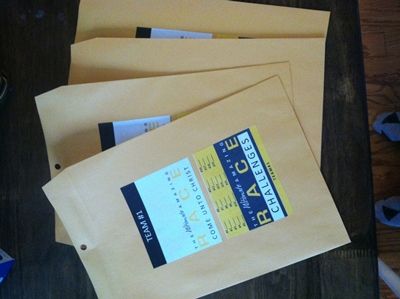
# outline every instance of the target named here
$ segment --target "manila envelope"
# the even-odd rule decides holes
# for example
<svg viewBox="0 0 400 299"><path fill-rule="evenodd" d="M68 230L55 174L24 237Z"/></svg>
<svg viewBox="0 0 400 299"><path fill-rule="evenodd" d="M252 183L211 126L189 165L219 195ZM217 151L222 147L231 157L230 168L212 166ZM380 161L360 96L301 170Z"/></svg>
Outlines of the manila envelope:
<svg viewBox="0 0 400 299"><path fill-rule="evenodd" d="M182 115L189 113L256 84L270 77L278 75L293 105L293 95L289 62L257 66L189 74L126 80L63 86L36 97L37 106L45 138L51 176L53 178L65 168L101 152L100 136L97 125L104 122L168 115L175 119ZM55 226L56 241L67 244L73 244L58 217L56 217Z"/></svg>
<svg viewBox="0 0 400 299"><path fill-rule="evenodd" d="M195 31L233 35L239 35L245 37L325 37L329 20L329 12L276 6L242 3L227 1L203 0L121 0L117 1L99 0L81 0L80 4L76 38L76 42L98 37L135 37L136 27L154 27L170 29Z"/></svg>
<svg viewBox="0 0 400 299"><path fill-rule="evenodd" d="M275 77L161 127L94 156L66 169L42 188L63 222L100 298L196 298L300 261L348 243L349 238L330 194L279 79Z"/></svg>
<svg viewBox="0 0 400 299"><path fill-rule="evenodd" d="M73 84L155 76L171 74L196 72L201 71L288 61L290 61L293 86L295 111L316 159L320 161L321 146L324 76L325 38L290 39L224 40L162 40L140 39L113 39L99 38L71 45L71 62L69 82Z"/></svg>

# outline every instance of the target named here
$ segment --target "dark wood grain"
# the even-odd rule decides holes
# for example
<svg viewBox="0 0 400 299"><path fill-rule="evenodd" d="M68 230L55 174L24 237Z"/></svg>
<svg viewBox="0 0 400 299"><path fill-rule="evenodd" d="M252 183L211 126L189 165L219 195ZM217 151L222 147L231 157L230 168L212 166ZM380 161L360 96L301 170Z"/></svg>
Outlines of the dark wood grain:
<svg viewBox="0 0 400 299"><path fill-rule="evenodd" d="M0 246L16 259L16 264L9 278L0 288L0 298L75 298L96 297L90 281L74 249L54 242L54 211L41 190L41 186L47 182L50 177L44 145L44 140L33 96L67 83L69 63L69 47L74 35L78 5L77 1L35 1L35 5L28 1L0 1L0 66L8 75L12 88L8 102L0 110Z"/></svg>
<svg viewBox="0 0 400 299"><path fill-rule="evenodd" d="M73 249L54 242L53 210L41 190L41 186L50 179L43 137L33 97L38 94L66 83L69 58L69 44L73 40L78 6L77 1L36 1L34 5L25 1L0 1L0 54L2 67L8 74L13 87L9 101L0 111L0 246L17 259L17 264L6 283L0 287L0 298L94 298L95 294L85 271ZM325 83L322 171L353 242L349 245L227 289L209 296L211 298L378 298L375 231L372 209L372 191L368 126L363 66L357 1L289 0L251 1L287 6L331 10L332 14L327 44Z"/></svg>

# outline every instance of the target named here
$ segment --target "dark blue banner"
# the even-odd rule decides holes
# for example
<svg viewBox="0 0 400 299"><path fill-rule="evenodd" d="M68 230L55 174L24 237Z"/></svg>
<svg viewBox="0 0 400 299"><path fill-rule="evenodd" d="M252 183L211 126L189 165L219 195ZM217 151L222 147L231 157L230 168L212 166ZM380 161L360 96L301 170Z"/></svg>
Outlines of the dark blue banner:
<svg viewBox="0 0 400 299"><path fill-rule="evenodd" d="M133 217L140 233L153 266L155 268L160 266L166 264L166 260L163 253L158 239L149 216L144 205L140 195L136 187L135 183L133 183L121 188L121 189Z"/></svg>

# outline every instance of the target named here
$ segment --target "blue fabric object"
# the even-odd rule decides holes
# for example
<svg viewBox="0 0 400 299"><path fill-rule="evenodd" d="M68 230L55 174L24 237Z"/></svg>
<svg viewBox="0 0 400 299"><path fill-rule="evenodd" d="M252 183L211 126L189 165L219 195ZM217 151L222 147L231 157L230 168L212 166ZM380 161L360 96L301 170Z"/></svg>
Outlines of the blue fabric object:
<svg viewBox="0 0 400 299"><path fill-rule="evenodd" d="M372 126L377 133L380 134L385 135L390 141L399 142L400 140L400 112L386 112L378 115L375 121Z"/></svg>
<svg viewBox="0 0 400 299"><path fill-rule="evenodd" d="M378 220L383 224L393 227L399 227L400 229L400 196L395 196L385 199L386 200L381 200L375 203L375 215Z"/></svg>
<svg viewBox="0 0 400 299"><path fill-rule="evenodd" d="M0 284L2 283L10 271L15 262L15 260L2 250L0 248Z"/></svg>

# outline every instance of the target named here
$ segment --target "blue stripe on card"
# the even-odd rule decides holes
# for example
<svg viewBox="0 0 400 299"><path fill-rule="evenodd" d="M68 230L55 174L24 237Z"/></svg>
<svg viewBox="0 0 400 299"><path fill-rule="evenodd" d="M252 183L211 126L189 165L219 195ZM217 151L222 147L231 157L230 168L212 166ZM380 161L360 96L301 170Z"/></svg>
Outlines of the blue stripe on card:
<svg viewBox="0 0 400 299"><path fill-rule="evenodd" d="M258 157L260 157L260 158L262 162L262 166L264 169L265 173L268 178L269 182L271 182L271 186L275 194L281 208L285 217L289 216L288 215L287 212L284 207L283 203L275 186L267 168L263 160L262 161L262 156L254 139L249 129L245 129L244 132L246 131L248 134L254 146L254 148L257 153ZM240 135L242 133L240 133L236 135Z"/></svg>
<svg viewBox="0 0 400 299"><path fill-rule="evenodd" d="M121 188L123 194L131 212L139 231L151 261L154 269L162 265L166 264L166 260L162 250L158 239L151 221L135 184L136 183L132 183L128 185Z"/></svg>

